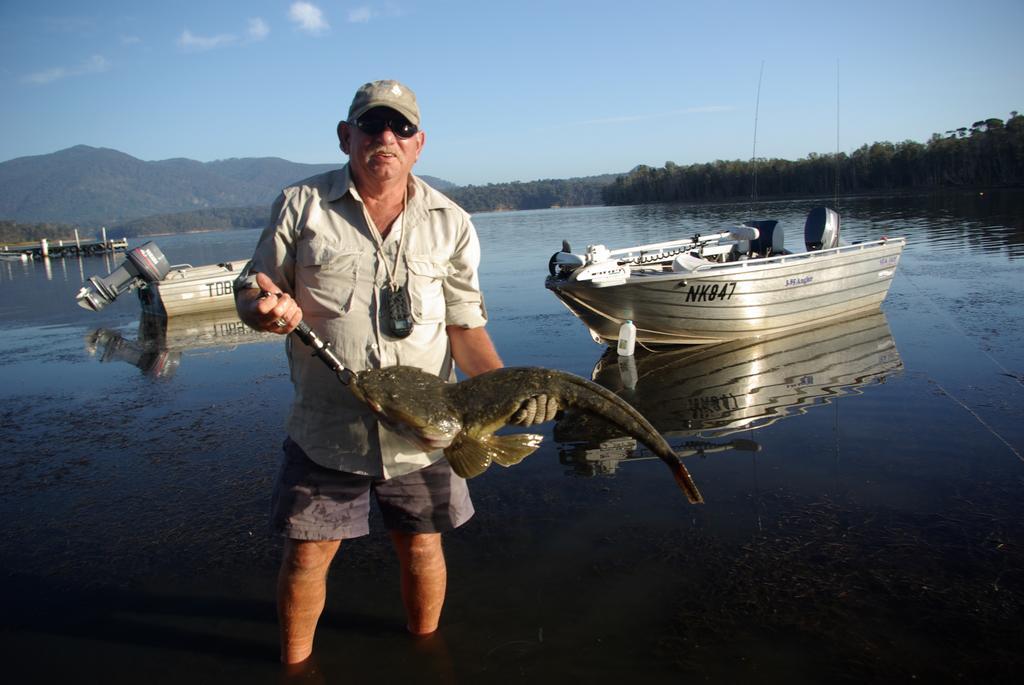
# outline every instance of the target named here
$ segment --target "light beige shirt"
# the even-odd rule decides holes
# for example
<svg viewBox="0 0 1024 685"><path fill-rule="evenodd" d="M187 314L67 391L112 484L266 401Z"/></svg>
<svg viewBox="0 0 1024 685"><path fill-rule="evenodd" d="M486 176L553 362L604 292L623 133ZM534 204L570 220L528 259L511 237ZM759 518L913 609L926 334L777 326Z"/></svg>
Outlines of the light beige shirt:
<svg viewBox="0 0 1024 685"><path fill-rule="evenodd" d="M479 241L467 212L414 176L411 180L407 207L382 243L383 257L365 217L361 199L347 167L308 179L285 189L274 204L270 225L262 232L248 272L239 277L238 287L253 287L252 273L263 272L298 301L305 323L331 344L345 367L353 371L401 364L416 366L454 381L454 371L445 326L452 325L470 328L486 325L486 315L477 275L480 257ZM286 344L295 396L286 424L289 435L317 464L342 471L388 478L415 471L442 458L442 452L424 453L406 439L384 428L311 350L289 334ZM404 248L395 273L397 282L409 289L414 327L405 339L391 338L381 324L380 291L388 281L388 268L395 271L395 257L404 233Z"/></svg>

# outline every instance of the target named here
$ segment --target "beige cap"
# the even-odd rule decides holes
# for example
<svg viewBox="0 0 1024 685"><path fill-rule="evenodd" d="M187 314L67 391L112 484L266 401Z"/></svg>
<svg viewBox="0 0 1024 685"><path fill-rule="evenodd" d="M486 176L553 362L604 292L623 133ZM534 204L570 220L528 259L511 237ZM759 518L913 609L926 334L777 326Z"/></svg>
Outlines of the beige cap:
<svg viewBox="0 0 1024 685"><path fill-rule="evenodd" d="M414 92L410 89L397 81L391 80L379 80L364 84L358 89L351 104L348 116L348 121L353 122L366 112L376 107L388 107L400 113L412 124L419 126L420 120L420 115Z"/></svg>

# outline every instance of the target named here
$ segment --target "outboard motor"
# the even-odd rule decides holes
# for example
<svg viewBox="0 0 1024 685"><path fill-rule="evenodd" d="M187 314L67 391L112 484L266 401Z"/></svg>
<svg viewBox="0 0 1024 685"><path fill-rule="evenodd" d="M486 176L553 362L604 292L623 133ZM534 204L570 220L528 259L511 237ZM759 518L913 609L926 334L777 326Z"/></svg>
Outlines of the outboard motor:
<svg viewBox="0 0 1024 685"><path fill-rule="evenodd" d="M81 307L95 311L99 311L123 293L146 283L157 282L163 279L171 269L168 260L154 242L148 242L128 252L125 260L117 270L105 277L92 276L89 280L89 284L82 287L76 296L76 300Z"/></svg>
<svg viewBox="0 0 1024 685"><path fill-rule="evenodd" d="M822 206L811 210L805 224L805 243L808 251L813 251L833 248L839 246L840 221L838 213L830 208Z"/></svg>
<svg viewBox="0 0 1024 685"><path fill-rule="evenodd" d="M561 251L553 254L549 261L549 272L552 278L559 275L563 276L586 263L584 258L578 255L572 254L570 245L567 240L563 240Z"/></svg>

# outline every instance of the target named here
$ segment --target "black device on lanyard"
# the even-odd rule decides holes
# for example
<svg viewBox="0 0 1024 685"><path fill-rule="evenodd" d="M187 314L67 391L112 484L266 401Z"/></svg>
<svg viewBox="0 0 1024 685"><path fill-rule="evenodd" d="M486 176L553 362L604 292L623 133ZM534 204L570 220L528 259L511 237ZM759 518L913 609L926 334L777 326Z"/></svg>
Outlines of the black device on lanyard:
<svg viewBox="0 0 1024 685"><path fill-rule="evenodd" d="M405 286L386 284L381 291L382 322L387 332L393 337L401 339L410 335L413 328L413 321L411 315L411 307L409 295Z"/></svg>

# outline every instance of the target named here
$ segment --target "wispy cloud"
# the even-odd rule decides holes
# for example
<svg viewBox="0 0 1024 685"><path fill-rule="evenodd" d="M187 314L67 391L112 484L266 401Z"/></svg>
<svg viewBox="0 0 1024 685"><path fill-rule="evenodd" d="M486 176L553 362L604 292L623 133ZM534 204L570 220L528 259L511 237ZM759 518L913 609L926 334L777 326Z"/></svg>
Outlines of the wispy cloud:
<svg viewBox="0 0 1024 685"><path fill-rule="evenodd" d="M626 123L672 117L683 115L694 114L734 111L737 107L729 105L708 105L706 106L697 106L684 109L665 112L641 114L588 120L577 123L587 125L596 124L611 124Z"/></svg>
<svg viewBox="0 0 1024 685"><path fill-rule="evenodd" d="M370 7L366 6L361 6L350 10L348 14L348 21L351 23L367 23L370 21L374 14Z"/></svg>
<svg viewBox="0 0 1024 685"><path fill-rule="evenodd" d="M294 2L289 9L289 19L297 24L300 29L306 32L314 35L318 35L327 31L331 27L323 17L322 11L316 6L308 2Z"/></svg>
<svg viewBox="0 0 1024 685"><path fill-rule="evenodd" d="M268 24L261 18L257 17L248 19L248 25L247 34L249 39L253 41L259 41L265 39L270 30Z"/></svg>
<svg viewBox="0 0 1024 685"><path fill-rule="evenodd" d="M367 23L380 17L395 18L405 17L405 12L400 6L393 3L387 2L381 6L373 7L366 5L361 5L350 9L347 15L347 21L350 23Z"/></svg>
<svg viewBox="0 0 1024 685"><path fill-rule="evenodd" d="M193 34L190 30L185 29L180 36L178 40L179 46L188 51L204 51L226 46L237 42L238 38L233 34L220 34L212 36L204 36Z"/></svg>
<svg viewBox="0 0 1024 685"><path fill-rule="evenodd" d="M140 37L135 35L121 35L120 40L121 44L126 45L133 45L141 43L142 41Z"/></svg>
<svg viewBox="0 0 1024 685"><path fill-rule="evenodd" d="M244 39L233 33L225 33L208 36L195 34L186 28L178 38L178 43L181 48L187 51L194 52L205 51L228 46L264 40L270 32L269 26L262 18L257 17L248 19L247 27L244 35Z"/></svg>
<svg viewBox="0 0 1024 685"><path fill-rule="evenodd" d="M97 54L77 65L68 67L63 66L55 67L26 75L22 80L28 83L43 85L65 78L104 72L110 68L110 62L104 57Z"/></svg>

